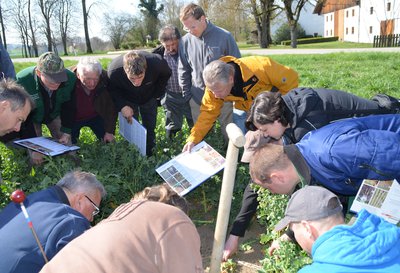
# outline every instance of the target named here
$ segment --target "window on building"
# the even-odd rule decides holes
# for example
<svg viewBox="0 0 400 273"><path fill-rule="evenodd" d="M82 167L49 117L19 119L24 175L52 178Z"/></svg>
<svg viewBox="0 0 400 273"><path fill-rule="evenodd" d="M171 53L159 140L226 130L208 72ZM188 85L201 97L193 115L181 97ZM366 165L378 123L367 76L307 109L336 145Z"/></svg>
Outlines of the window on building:
<svg viewBox="0 0 400 273"><path fill-rule="evenodd" d="M326 16L326 22L328 22L329 16Z"/></svg>
<svg viewBox="0 0 400 273"><path fill-rule="evenodd" d="M354 34L354 27L352 27L351 30L351 34Z"/></svg>
<svg viewBox="0 0 400 273"><path fill-rule="evenodd" d="M328 30L326 30L326 36L330 35L328 34Z"/></svg>
<svg viewBox="0 0 400 273"><path fill-rule="evenodd" d="M347 9L346 13L346 17L350 16L349 15L349 11Z"/></svg>
<svg viewBox="0 0 400 273"><path fill-rule="evenodd" d="M352 17L356 16L355 15L355 9L352 9Z"/></svg>
<svg viewBox="0 0 400 273"><path fill-rule="evenodd" d="M369 28L369 33L372 34L373 32L373 27L371 25Z"/></svg>
<svg viewBox="0 0 400 273"><path fill-rule="evenodd" d="M333 15L331 13L330 17L330 21L333 21Z"/></svg>
<svg viewBox="0 0 400 273"><path fill-rule="evenodd" d="M373 11L373 7L370 7L370 13L372 16L374 9Z"/></svg>
<svg viewBox="0 0 400 273"><path fill-rule="evenodd" d="M346 26L346 36L348 33L348 28Z"/></svg>
<svg viewBox="0 0 400 273"><path fill-rule="evenodd" d="M332 36L332 28L330 31L330 36Z"/></svg>
<svg viewBox="0 0 400 273"><path fill-rule="evenodd" d="M389 1L387 4L387 11L390 11L391 9L391 4Z"/></svg>

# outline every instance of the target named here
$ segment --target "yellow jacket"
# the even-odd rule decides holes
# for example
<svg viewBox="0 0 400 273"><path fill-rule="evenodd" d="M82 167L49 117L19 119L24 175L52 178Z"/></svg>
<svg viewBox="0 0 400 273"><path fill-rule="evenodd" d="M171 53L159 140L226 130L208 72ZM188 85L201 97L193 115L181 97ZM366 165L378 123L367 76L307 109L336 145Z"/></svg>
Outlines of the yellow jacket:
<svg viewBox="0 0 400 273"><path fill-rule="evenodd" d="M276 90L283 94L285 94L294 88L298 87L298 75L296 71L286 66L279 64L268 57L260 56L253 56L238 58L230 56L226 56L219 59L227 63L234 62L239 66L242 75L243 83L243 97L235 96L231 94L223 99L217 99L210 90L206 87L200 108L200 114L186 142L199 143L205 136L211 128L219 115L224 102L229 101L233 102L235 108L240 110L249 111L254 98L261 92L266 91Z"/></svg>

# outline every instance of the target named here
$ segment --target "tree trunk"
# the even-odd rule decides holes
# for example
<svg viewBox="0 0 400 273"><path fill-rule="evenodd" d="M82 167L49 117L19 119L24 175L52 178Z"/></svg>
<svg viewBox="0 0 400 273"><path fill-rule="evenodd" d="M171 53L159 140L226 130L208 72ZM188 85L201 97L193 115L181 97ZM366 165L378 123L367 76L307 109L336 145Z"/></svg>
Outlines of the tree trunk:
<svg viewBox="0 0 400 273"><path fill-rule="evenodd" d="M86 53L91 54L93 53L92 47L91 46L89 34L88 27L88 14L86 8L86 0L82 0L83 19L84 24L85 40L87 49Z"/></svg>
<svg viewBox="0 0 400 273"><path fill-rule="evenodd" d="M297 32L296 28L297 24L290 24L290 29L291 43L291 47L293 48L297 48Z"/></svg>
<svg viewBox="0 0 400 273"><path fill-rule="evenodd" d="M7 45L6 41L5 28L3 19L2 8L0 4L0 21L2 32L2 37L1 36L0 39L2 38L2 41L4 47L7 51Z"/></svg>
<svg viewBox="0 0 400 273"><path fill-rule="evenodd" d="M33 27L31 15L31 7L30 0L28 0L28 16L29 26L31 34L31 40L34 53L34 56L36 57L40 56L38 54L38 47L36 42L35 33Z"/></svg>
<svg viewBox="0 0 400 273"><path fill-rule="evenodd" d="M257 4L256 0L252 0L251 2L252 12L255 19L258 35L258 41L261 48L268 48L272 40L270 32L270 24L272 12L272 6L274 2L274 0L268 0L260 1L261 3L260 11L258 11Z"/></svg>
<svg viewBox="0 0 400 273"><path fill-rule="evenodd" d="M61 37L63 48L64 52L64 56L68 56L67 45L67 36L62 34Z"/></svg>

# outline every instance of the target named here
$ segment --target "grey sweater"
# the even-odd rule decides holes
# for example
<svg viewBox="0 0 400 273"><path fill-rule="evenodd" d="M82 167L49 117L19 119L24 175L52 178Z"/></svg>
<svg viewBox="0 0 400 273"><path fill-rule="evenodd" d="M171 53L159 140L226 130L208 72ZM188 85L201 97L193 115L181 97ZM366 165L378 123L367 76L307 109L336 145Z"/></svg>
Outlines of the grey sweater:
<svg viewBox="0 0 400 273"><path fill-rule="evenodd" d="M221 28L214 25L208 21L207 23L207 27L201 37L199 38L189 33L182 37L179 47L180 58L179 56L178 72L179 84L182 88L183 92L183 96L187 99L193 98L200 105L204 93L205 86L202 75L203 70L207 64L224 56L230 55L239 58L241 57L239 49L231 33Z"/></svg>

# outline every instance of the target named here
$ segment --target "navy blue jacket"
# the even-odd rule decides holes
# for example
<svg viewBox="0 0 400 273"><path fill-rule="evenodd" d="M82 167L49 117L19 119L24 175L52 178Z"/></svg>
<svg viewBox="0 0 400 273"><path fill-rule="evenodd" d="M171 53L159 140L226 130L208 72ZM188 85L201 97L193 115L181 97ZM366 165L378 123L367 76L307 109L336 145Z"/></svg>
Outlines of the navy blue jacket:
<svg viewBox="0 0 400 273"><path fill-rule="evenodd" d="M334 121L345 118L366 116L374 114L387 114L394 113L390 110L383 107L376 101L363 98L357 96L343 91L320 88L315 88L304 87L293 89L282 98L286 106L284 114L291 127L285 131L285 136L293 143L299 142L304 135L310 131L320 128Z"/></svg>
<svg viewBox="0 0 400 273"><path fill-rule="evenodd" d="M62 189L57 186L28 195L24 203L32 222L35 230L49 260L68 243L81 234L90 227L89 221L81 214L70 206L67 197ZM45 263L44 259L22 212L19 204L11 203L0 212L0 272L26 273L35 272L39 272Z"/></svg>
<svg viewBox="0 0 400 273"><path fill-rule="evenodd" d="M295 144L303 156L309 167L311 172L311 176L320 184L334 192L345 195L355 195L363 179L372 179L383 180L396 179L400 182L400 115L377 115L359 118L354 118L332 123L318 130L312 131L305 135L299 143Z"/></svg>

